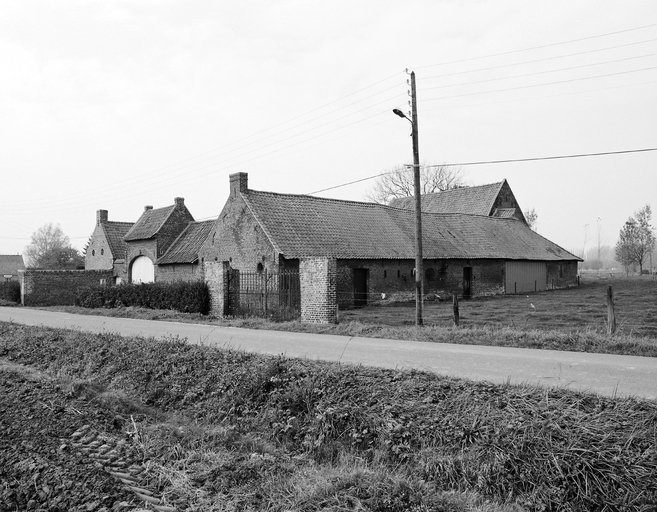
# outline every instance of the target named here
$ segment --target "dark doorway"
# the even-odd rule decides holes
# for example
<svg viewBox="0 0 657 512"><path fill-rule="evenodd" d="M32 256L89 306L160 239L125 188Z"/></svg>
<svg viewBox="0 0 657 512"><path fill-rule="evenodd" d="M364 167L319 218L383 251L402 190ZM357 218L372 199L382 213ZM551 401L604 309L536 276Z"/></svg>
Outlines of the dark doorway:
<svg viewBox="0 0 657 512"><path fill-rule="evenodd" d="M472 273L472 267L463 267L463 297L466 299L471 298Z"/></svg>
<svg viewBox="0 0 657 512"><path fill-rule="evenodd" d="M367 305L367 269L354 269L354 307L362 307Z"/></svg>

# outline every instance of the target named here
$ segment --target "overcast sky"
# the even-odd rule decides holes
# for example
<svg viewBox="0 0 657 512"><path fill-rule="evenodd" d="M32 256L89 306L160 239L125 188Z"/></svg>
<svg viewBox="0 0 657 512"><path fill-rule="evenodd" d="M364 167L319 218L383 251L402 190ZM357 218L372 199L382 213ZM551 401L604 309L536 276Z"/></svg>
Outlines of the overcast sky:
<svg viewBox="0 0 657 512"><path fill-rule="evenodd" d="M416 71L420 159L432 164L453 164L657 148L657 4L654 0L600 1L410 1L164 1L1 1L0 12L0 254L21 253L35 230L49 222L58 223L80 250L94 229L96 209L108 209L110 220L136 221L146 204L164 208L181 196L196 220L218 216L228 195L228 174L248 171L250 189L286 193L310 193L376 175L412 160L410 125L390 112L394 107L409 111L406 69ZM625 219L647 203L657 210L657 155L657 151L582 158L462 166L469 184L476 185L508 180L522 208L537 210L539 233L569 250L596 246L600 231L602 243L614 244ZM373 179L319 193L323 196L363 201Z"/></svg>

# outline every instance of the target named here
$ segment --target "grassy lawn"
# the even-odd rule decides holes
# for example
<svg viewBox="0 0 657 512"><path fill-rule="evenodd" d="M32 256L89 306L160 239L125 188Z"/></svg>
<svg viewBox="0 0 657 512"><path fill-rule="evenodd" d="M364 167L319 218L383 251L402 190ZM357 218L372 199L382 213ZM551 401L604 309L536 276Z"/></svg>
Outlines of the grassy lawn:
<svg viewBox="0 0 657 512"><path fill-rule="evenodd" d="M650 276L633 277L627 278L617 274L612 278L591 274L584 276L579 287L567 289L520 295L500 295L459 301L461 324L465 327L503 327L521 329L555 330L565 332L581 331L606 332L607 305L607 288L610 284L613 290L618 332L629 335L657 337L657 281ZM415 318L415 302L373 306L340 312L340 322L358 321L362 323L395 326L413 325ZM424 318L426 326L451 326L452 322L452 301L424 302Z"/></svg>

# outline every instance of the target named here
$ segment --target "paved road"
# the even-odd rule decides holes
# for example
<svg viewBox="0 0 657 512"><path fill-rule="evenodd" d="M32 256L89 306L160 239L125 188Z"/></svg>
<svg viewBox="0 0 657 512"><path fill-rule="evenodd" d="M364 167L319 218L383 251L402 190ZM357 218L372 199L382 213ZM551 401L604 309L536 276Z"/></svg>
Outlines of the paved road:
<svg viewBox="0 0 657 512"><path fill-rule="evenodd" d="M458 377L495 382L528 383L596 392L608 396L635 396L657 400L657 358L555 351L418 342L258 330L205 325L80 315L28 309L0 307L0 321L76 329L93 332L109 332L132 336L160 337L175 335L185 338L194 343L272 354L283 354L289 357L301 357L391 368L413 368Z"/></svg>

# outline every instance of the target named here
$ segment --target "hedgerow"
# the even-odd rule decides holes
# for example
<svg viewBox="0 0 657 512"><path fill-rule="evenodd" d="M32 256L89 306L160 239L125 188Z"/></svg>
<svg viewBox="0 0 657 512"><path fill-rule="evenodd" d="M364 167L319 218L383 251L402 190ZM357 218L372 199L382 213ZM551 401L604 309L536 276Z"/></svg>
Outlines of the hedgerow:
<svg viewBox="0 0 657 512"><path fill-rule="evenodd" d="M76 295L76 305L87 308L111 308L137 306L153 309L174 310L186 313L193 313L208 314L210 307L210 293L206 283L200 280L189 282L125 284L117 286L96 285L79 289Z"/></svg>
<svg viewBox="0 0 657 512"><path fill-rule="evenodd" d="M650 401L604 397L557 389L546 389L465 381L417 371L399 371L260 355L188 344L182 340L127 339L111 334L98 335L0 324L0 356L121 389L150 406L175 414L184 414L199 422L226 426L248 435L259 434L295 453L310 455L322 463L337 461L349 454L377 468L404 472L437 489L469 490L503 503L514 503L535 511L618 510L647 510L657 505L657 451L655 445L657 405ZM401 507L380 510L408 510Z"/></svg>
<svg viewBox="0 0 657 512"><path fill-rule="evenodd" d="M7 281L3 282L0 282L0 300L4 300L12 302L20 302L20 283L17 281Z"/></svg>

